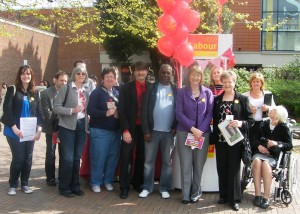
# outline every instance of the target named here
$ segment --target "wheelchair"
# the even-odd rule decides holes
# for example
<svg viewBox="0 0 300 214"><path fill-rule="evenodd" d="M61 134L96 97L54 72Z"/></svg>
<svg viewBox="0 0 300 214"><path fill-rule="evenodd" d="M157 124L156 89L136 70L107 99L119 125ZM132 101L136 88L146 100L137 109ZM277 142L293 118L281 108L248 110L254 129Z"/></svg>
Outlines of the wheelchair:
<svg viewBox="0 0 300 214"><path fill-rule="evenodd" d="M298 162L297 158L293 157L291 150L286 152L281 152L278 159L276 167L272 171L272 176L276 181L274 193L274 201L278 202L282 201L286 205L290 204L293 199L292 194L296 192L297 186L297 176L299 175L298 170ZM241 185L242 193L251 185L253 178L251 170L251 165L244 165L242 170Z"/></svg>

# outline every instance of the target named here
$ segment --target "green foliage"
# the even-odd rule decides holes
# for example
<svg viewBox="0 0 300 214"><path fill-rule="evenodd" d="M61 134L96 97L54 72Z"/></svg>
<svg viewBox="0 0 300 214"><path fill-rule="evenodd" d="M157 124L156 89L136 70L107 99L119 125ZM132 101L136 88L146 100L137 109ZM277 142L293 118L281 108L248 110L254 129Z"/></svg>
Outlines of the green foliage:
<svg viewBox="0 0 300 214"><path fill-rule="evenodd" d="M232 69L237 75L236 90L241 93L243 93L247 91L249 91L249 80L251 73L244 68L239 68L241 69Z"/></svg>
<svg viewBox="0 0 300 214"><path fill-rule="evenodd" d="M293 116L298 116L299 118L300 112L300 82L297 80L286 80L278 78L272 83L271 90L274 95L275 103L280 105L284 105L288 110L290 115Z"/></svg>

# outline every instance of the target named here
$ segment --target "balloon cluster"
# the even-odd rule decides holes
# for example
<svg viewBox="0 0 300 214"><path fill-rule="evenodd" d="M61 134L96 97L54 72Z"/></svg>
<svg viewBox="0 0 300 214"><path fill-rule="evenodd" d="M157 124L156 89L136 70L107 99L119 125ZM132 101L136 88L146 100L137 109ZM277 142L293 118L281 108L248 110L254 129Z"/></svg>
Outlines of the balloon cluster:
<svg viewBox="0 0 300 214"><path fill-rule="evenodd" d="M193 31L197 28L200 23L200 16L198 12L191 9L189 4L193 0L157 0L158 6L162 9L163 13L159 18L157 25L160 32L164 34L158 41L157 45L160 52L164 55L168 57L173 57L183 66L189 66L193 61L194 50L192 46L188 42L188 33Z"/></svg>

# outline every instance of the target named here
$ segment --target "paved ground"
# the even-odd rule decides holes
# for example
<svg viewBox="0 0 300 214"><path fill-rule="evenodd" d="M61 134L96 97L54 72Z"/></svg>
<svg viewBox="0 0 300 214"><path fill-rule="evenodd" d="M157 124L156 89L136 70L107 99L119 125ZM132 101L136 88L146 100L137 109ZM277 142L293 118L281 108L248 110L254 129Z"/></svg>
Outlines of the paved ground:
<svg viewBox="0 0 300 214"><path fill-rule="evenodd" d="M30 184L34 191L32 195L27 195L18 190L16 196L7 196L9 168L11 159L11 155L9 147L1 132L0 134L0 213L11 213L15 214L20 213L49 213L53 214L66 213L127 213L159 213L163 214L172 213L235 213L231 208L226 205L217 205L218 193L204 193L199 203L195 204L184 205L180 203L181 199L181 194L180 190L175 190L171 192L171 198L167 200L162 199L157 191L145 199L138 198L138 193L133 190L130 191L129 196L127 200L123 200L119 198L118 183L114 183L115 189L112 193L102 189L102 193L96 194L90 191L88 183L82 180L82 188L86 195L81 197L77 196L73 198L66 198L59 195L56 187L50 187L46 185L45 180L44 166L45 148L45 141L43 135L41 140L36 143L34 151L34 158L30 180ZM251 201L254 193L253 184L244 194L238 213L282 213L280 214L300 213L300 180L298 184L296 191L293 196L293 202L288 206L273 201L269 209L265 210L253 206ZM298 147L296 148L298 151L293 153L295 157L299 159L299 152ZM294 145L300 145L300 140L295 140ZM300 171L300 160L299 160L298 169L298 176Z"/></svg>

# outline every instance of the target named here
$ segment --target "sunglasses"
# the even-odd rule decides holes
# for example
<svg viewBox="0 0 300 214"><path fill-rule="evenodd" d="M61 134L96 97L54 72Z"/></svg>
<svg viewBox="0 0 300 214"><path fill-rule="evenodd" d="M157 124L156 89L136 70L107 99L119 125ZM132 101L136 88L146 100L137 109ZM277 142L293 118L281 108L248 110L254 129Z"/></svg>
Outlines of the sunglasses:
<svg viewBox="0 0 300 214"><path fill-rule="evenodd" d="M79 72L75 74L79 76L80 75L81 76L85 76L87 74L85 73L84 73Z"/></svg>

